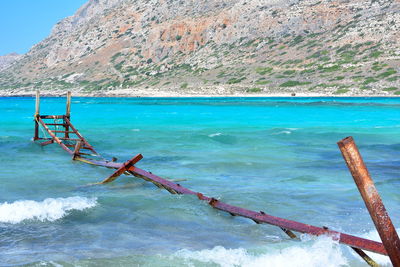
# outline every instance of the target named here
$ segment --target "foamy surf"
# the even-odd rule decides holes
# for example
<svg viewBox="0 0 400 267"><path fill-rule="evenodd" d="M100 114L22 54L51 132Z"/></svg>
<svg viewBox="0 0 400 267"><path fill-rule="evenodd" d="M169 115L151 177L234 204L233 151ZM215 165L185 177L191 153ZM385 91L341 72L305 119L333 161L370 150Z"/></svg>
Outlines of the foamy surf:
<svg viewBox="0 0 400 267"><path fill-rule="evenodd" d="M16 224L25 220L54 221L59 219L67 215L69 211L76 210L82 210L94 207L97 203L97 198L89 198L76 196L78 197L58 198L48 198L40 202L31 200L22 200L11 203L7 203L7 202L0 204L0 222Z"/></svg>
<svg viewBox="0 0 400 267"><path fill-rule="evenodd" d="M388 256L386 256L379 254L371 252L365 251L369 256L381 266L392 266L392 265ZM372 240L380 242L382 242L378 233L377 230L374 229L364 234L360 235L361 237ZM399 234L400 232L400 228L396 228L396 230ZM355 254L354 251L353 254Z"/></svg>
<svg viewBox="0 0 400 267"><path fill-rule="evenodd" d="M293 134L291 133L300 129L298 128L277 128L273 130L275 131L270 134L273 135L280 135L284 134L286 135Z"/></svg>
<svg viewBox="0 0 400 267"><path fill-rule="evenodd" d="M249 266L253 267L276 266L289 266L293 267L308 266L322 266L327 267L348 266L347 260L343 254L337 242L328 237L320 237L315 240L303 242L283 249L279 249L271 247L265 249L266 253L260 254L254 253L242 248L234 249L229 249L219 246L212 248L214 249L197 251L181 250L175 253L174 257L183 259L189 266L199 262L210 264L216 264L217 266L226 267Z"/></svg>
<svg viewBox="0 0 400 267"><path fill-rule="evenodd" d="M213 137L220 136L223 134L221 133L212 133L214 134L209 134L208 137L212 138Z"/></svg>

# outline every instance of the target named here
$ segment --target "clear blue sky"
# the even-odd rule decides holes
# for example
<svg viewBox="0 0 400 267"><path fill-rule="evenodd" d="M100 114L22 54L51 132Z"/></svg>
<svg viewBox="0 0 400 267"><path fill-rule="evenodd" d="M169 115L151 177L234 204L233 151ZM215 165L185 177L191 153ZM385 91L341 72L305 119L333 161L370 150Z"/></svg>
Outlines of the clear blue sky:
<svg viewBox="0 0 400 267"><path fill-rule="evenodd" d="M63 18L73 15L78 8L89 0L0 0L0 56L11 52L24 53L28 52L31 47L49 35L54 24L55 24Z"/></svg>

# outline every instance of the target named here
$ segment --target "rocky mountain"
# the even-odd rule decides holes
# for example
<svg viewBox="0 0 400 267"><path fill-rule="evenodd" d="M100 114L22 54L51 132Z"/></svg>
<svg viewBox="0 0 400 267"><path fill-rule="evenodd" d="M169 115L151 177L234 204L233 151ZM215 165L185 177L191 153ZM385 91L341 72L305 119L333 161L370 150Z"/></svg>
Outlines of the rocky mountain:
<svg viewBox="0 0 400 267"><path fill-rule="evenodd" d="M178 94L256 94L307 93L331 95L400 95L398 83L400 76L400 0L233 0L229 1L209 0L90 0L73 15L55 25L49 37L36 45L26 54L0 73L0 92L16 93L50 89L55 93L69 89L81 94L120 94L141 95L171 93Z"/></svg>
<svg viewBox="0 0 400 267"><path fill-rule="evenodd" d="M7 55L0 56L0 71L10 66L14 61L18 60L18 59L22 56L16 53L11 53L9 54L5 54Z"/></svg>

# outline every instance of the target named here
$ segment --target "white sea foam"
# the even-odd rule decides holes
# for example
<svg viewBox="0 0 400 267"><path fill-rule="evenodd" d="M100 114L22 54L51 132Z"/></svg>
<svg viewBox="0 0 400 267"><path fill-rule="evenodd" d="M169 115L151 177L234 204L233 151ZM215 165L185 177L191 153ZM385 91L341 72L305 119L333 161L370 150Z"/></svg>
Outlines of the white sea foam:
<svg viewBox="0 0 400 267"><path fill-rule="evenodd" d="M139 129L131 129L132 132L139 132L141 130Z"/></svg>
<svg viewBox="0 0 400 267"><path fill-rule="evenodd" d="M281 131L273 132L272 135L279 135L284 134L288 135L295 131L299 130L301 128L283 128L279 129ZM277 130L278 130L278 129L274 129Z"/></svg>
<svg viewBox="0 0 400 267"><path fill-rule="evenodd" d="M375 261L381 266L392 266L392 265L388 256L386 256L379 254L371 252L365 251L366 255L367 254ZM382 242L377 231L376 230L373 230L361 235L361 237L372 240L380 242ZM398 233L400 232L400 228L395 229Z"/></svg>
<svg viewBox="0 0 400 267"><path fill-rule="evenodd" d="M40 202L29 200L21 200L10 203L5 202L0 204L0 222L7 223L13 223L13 224L21 222L25 220L54 221L63 217L70 211L75 210L82 210L96 206L97 202L97 198L75 197L69 197L67 198L48 198Z"/></svg>
<svg viewBox="0 0 400 267"><path fill-rule="evenodd" d="M220 136L223 134L221 133L216 133L208 135L208 137L212 137L211 138L216 136Z"/></svg>
<svg viewBox="0 0 400 267"><path fill-rule="evenodd" d="M285 130L286 131L281 131L276 133L272 133L272 135L274 135L287 134L287 135L293 133L291 131Z"/></svg>
<svg viewBox="0 0 400 267"><path fill-rule="evenodd" d="M400 126L400 125L392 125L388 126L375 126L373 127L377 129L384 128L399 128Z"/></svg>
<svg viewBox="0 0 400 267"><path fill-rule="evenodd" d="M209 264L215 264L222 267L239 266L249 266L254 267L263 266L289 266L293 267L302 266L322 266L327 267L346 266L348 263L337 242L328 237L320 237L313 241L303 242L280 250L273 248L266 248L266 253L260 254L252 253L243 248L233 249L229 249L219 246L209 250L194 251L184 250L179 251L173 256L183 259L187 264L192 264L197 261Z"/></svg>

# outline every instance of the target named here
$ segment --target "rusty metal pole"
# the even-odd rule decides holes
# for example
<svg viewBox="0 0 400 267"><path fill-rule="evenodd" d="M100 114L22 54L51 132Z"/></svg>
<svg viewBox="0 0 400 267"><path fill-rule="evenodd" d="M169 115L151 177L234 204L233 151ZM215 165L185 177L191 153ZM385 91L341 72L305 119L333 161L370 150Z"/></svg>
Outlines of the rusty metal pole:
<svg viewBox="0 0 400 267"><path fill-rule="evenodd" d="M38 140L39 138L39 125L37 119L40 113L40 91L36 91L36 95L35 110L35 116L34 114L35 122L34 139L34 140Z"/></svg>
<svg viewBox="0 0 400 267"><path fill-rule="evenodd" d="M83 141L80 140L76 142L75 148L73 154L72 160L76 160L76 158L80 156L80 151L83 145Z"/></svg>
<svg viewBox="0 0 400 267"><path fill-rule="evenodd" d="M400 267L400 240L397 233L387 212L377 190L358 149L352 137L347 137L338 142L339 147L356 184L359 190L372 219L379 234L383 244L394 267Z"/></svg>
<svg viewBox="0 0 400 267"><path fill-rule="evenodd" d="M70 118L71 102L71 93L69 90L67 93L66 110L66 115L65 115L69 120ZM65 138L69 138L69 126L67 125L65 125ZM65 122L63 123L65 124Z"/></svg>
<svg viewBox="0 0 400 267"><path fill-rule="evenodd" d="M69 90L67 93L66 111L66 115L69 119L70 118L70 114L71 102L71 93Z"/></svg>

